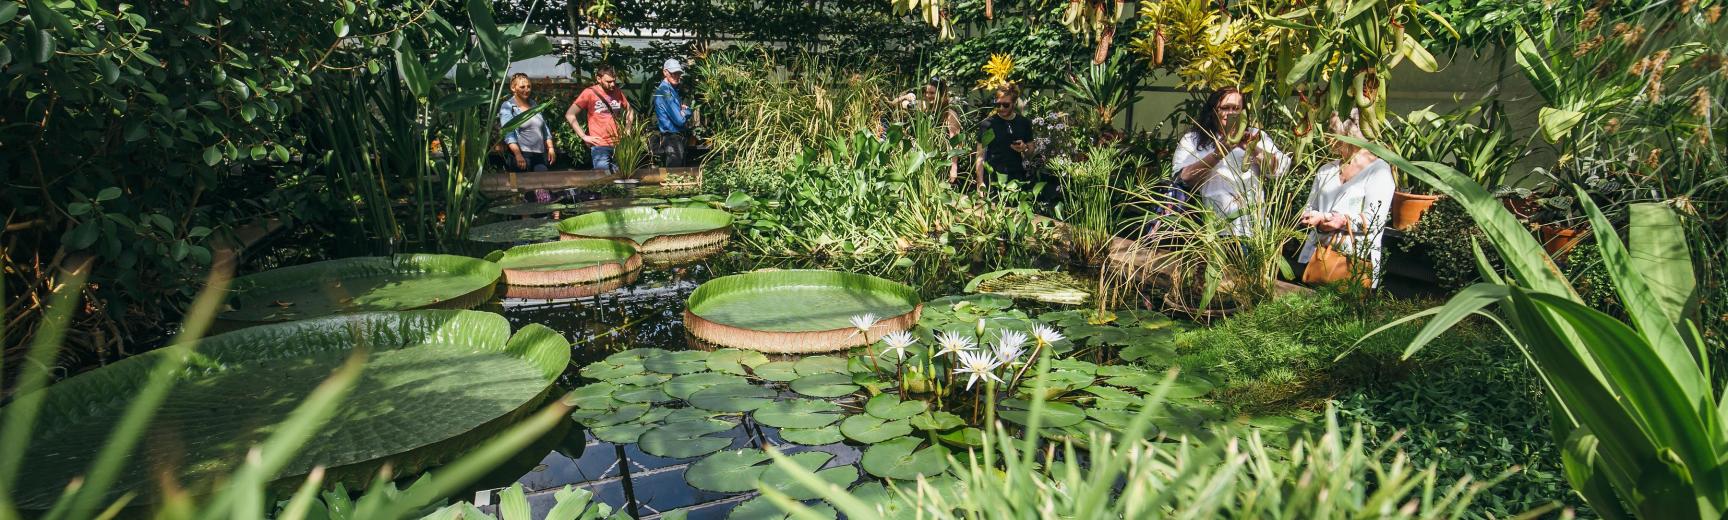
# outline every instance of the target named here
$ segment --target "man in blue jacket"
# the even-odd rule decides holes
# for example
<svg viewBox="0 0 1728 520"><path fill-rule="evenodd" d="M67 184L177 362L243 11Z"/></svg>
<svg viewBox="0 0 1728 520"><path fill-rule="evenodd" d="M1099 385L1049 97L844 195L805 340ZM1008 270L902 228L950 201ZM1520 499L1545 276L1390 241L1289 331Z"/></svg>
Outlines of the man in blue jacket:
<svg viewBox="0 0 1728 520"><path fill-rule="evenodd" d="M685 139L691 111L690 107L681 101L677 88L682 79L683 69L677 58L670 58L663 63L663 80L656 89L653 95L653 105L659 133L653 146L653 152L661 158L661 165L668 167L684 167L685 147Z"/></svg>

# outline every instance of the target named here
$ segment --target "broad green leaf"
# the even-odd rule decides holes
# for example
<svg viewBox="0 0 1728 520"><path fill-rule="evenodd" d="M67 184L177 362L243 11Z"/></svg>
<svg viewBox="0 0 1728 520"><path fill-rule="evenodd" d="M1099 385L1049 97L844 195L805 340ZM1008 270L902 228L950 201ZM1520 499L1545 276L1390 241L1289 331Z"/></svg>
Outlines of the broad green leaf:
<svg viewBox="0 0 1728 520"><path fill-rule="evenodd" d="M675 399L666 393L661 385L643 386L638 387L624 386L619 387L613 392L612 397L619 401L627 403L661 403Z"/></svg>
<svg viewBox="0 0 1728 520"><path fill-rule="evenodd" d="M907 419L924 412L928 408L928 404L921 400L903 401L896 394L882 393L871 398L866 402L865 409L868 414L883 420L896 420Z"/></svg>
<svg viewBox="0 0 1728 520"><path fill-rule="evenodd" d="M846 372L847 364L845 359L833 356L810 356L799 359L795 364L794 368L800 376L807 376L832 373L836 374Z"/></svg>
<svg viewBox="0 0 1728 520"><path fill-rule="evenodd" d="M828 401L813 399L792 399L777 401L755 409L752 416L758 423L776 428L811 429L824 427L839 421L843 416L843 410L840 406Z"/></svg>
<svg viewBox="0 0 1728 520"><path fill-rule="evenodd" d="M496 264L479 259L450 255L405 254L392 257L354 257L280 268L237 278L232 282L228 309L219 319L240 323L260 323L288 321L348 312L446 307L466 308L489 300L503 270Z"/></svg>
<svg viewBox="0 0 1728 520"><path fill-rule="evenodd" d="M798 378L799 374L795 369L795 363L787 361L775 361L759 365L751 368L753 375L764 380L775 382L789 382Z"/></svg>
<svg viewBox="0 0 1728 520"><path fill-rule="evenodd" d="M1411 34L1407 32L1404 35L1404 44L1411 62L1419 69L1426 72L1437 72L1440 68L1438 63L1434 56Z"/></svg>
<svg viewBox="0 0 1728 520"><path fill-rule="evenodd" d="M739 375L747 375L747 368L753 368L769 362L765 354L757 351L726 348L711 352L708 361L708 368L713 371Z"/></svg>
<svg viewBox="0 0 1728 520"><path fill-rule="evenodd" d="M958 416L950 412L935 410L917 415L909 419L909 425L921 430L942 431L962 426L966 423Z"/></svg>
<svg viewBox="0 0 1728 520"><path fill-rule="evenodd" d="M679 351L648 357L643 362L645 369L659 373L676 375L692 373L707 370L707 353L702 351Z"/></svg>
<svg viewBox="0 0 1728 520"><path fill-rule="evenodd" d="M707 454L726 448L732 444L732 438L712 435L730 430L735 426L732 422L716 419L698 419L668 423L643 433L638 440L639 446L644 452L657 456L671 458L690 458Z"/></svg>
<svg viewBox="0 0 1728 520"><path fill-rule="evenodd" d="M849 416L840 423L840 430L849 439L866 444L872 444L912 434L913 429L906 420L887 421L867 414Z"/></svg>
<svg viewBox="0 0 1728 520"><path fill-rule="evenodd" d="M837 423L820 428L812 429L779 429L779 436L787 442L804 445L817 446L842 442L845 438Z"/></svg>
<svg viewBox="0 0 1728 520"><path fill-rule="evenodd" d="M667 381L664 387L665 392L672 397L680 399L687 399L696 392L709 387L721 385L730 385L749 384L749 381L742 377L729 374L710 372L703 372L677 376Z"/></svg>
<svg viewBox="0 0 1728 520"><path fill-rule="evenodd" d="M1658 308L1666 315L1669 321L1677 323L1694 315L1697 304L1695 296L1697 276L1694 271L1685 228L1672 208L1663 203L1635 203L1628 206L1629 223L1627 240L1631 272L1641 274L1645 284L1659 302Z"/></svg>
<svg viewBox="0 0 1728 520"><path fill-rule="evenodd" d="M594 212L567 218L558 223L560 232L569 235L587 238L626 239L638 246L642 252L658 252L662 242L655 240L664 237L697 237L730 228L733 218L730 212L712 209L632 207ZM694 247L701 244L683 244L682 247ZM716 242L725 240L725 236L719 236ZM697 307L693 304L690 308L694 311Z"/></svg>
<svg viewBox="0 0 1728 520"><path fill-rule="evenodd" d="M912 480L922 476L934 476L946 470L949 450L941 445L923 446L923 440L913 437L903 437L875 444L866 449L861 459L861 465L865 471L876 477L903 480Z"/></svg>
<svg viewBox="0 0 1728 520"><path fill-rule="evenodd" d="M702 409L720 412L748 412L771 403L777 392L768 388L751 384L723 384L702 389L692 393L688 400L691 405Z"/></svg>
<svg viewBox="0 0 1728 520"><path fill-rule="evenodd" d="M1543 138L1550 143L1557 143L1564 139L1572 128L1583 121L1584 113L1576 111L1548 106L1539 108L1538 117L1538 126Z"/></svg>
<svg viewBox="0 0 1728 520"><path fill-rule="evenodd" d="M860 387L852 383L852 378L849 374L839 373L821 373L802 377L791 382L790 386L791 390L806 396L822 398L831 398L845 396L858 391Z"/></svg>
<svg viewBox="0 0 1728 520"><path fill-rule="evenodd" d="M1039 423L1042 427L1061 428L1075 425L1085 420L1086 415L1080 408L1065 402L1048 401L1044 403L1039 418ZM1028 425L1032 402L1020 399L1008 399L1001 403L1002 408L996 413L1001 419L1015 424Z"/></svg>

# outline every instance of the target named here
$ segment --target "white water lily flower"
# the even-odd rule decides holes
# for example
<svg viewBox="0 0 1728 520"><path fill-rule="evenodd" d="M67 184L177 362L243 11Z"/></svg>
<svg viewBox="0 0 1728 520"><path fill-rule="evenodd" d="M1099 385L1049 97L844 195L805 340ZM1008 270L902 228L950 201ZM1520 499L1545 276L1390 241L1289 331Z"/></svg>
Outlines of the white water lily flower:
<svg viewBox="0 0 1728 520"><path fill-rule="evenodd" d="M1065 338L1062 334L1054 328L1041 324L1033 326L1032 332L1033 338L1043 345L1050 345Z"/></svg>
<svg viewBox="0 0 1728 520"><path fill-rule="evenodd" d="M972 338L956 332L945 331L937 334L936 339L941 349L936 353L936 356L952 353L958 353L972 350L976 346Z"/></svg>
<svg viewBox="0 0 1728 520"><path fill-rule="evenodd" d="M1001 332L997 342L999 351L1004 348L1013 348L1018 349L1026 343L1028 339L1027 335L1022 332L1009 330Z"/></svg>
<svg viewBox="0 0 1728 520"><path fill-rule="evenodd" d="M983 379L1000 383L1004 381L994 374L993 370L998 366L993 356L982 352L964 351L959 353L960 367L953 372L957 375L968 375L966 390L970 390L977 380Z"/></svg>
<svg viewBox="0 0 1728 520"><path fill-rule="evenodd" d="M877 321L876 315L865 313L867 314L857 315L850 318L851 324L860 332L867 332Z"/></svg>
<svg viewBox="0 0 1728 520"><path fill-rule="evenodd" d="M917 338L905 330L888 333L881 338L888 345L884 352L892 352L898 355L898 359L903 360L906 354L906 348L917 342Z"/></svg>
<svg viewBox="0 0 1728 520"><path fill-rule="evenodd" d="M1020 363L1019 358L1027 352L1021 343L1012 343L1004 341L996 344L994 351L998 364L1005 366Z"/></svg>

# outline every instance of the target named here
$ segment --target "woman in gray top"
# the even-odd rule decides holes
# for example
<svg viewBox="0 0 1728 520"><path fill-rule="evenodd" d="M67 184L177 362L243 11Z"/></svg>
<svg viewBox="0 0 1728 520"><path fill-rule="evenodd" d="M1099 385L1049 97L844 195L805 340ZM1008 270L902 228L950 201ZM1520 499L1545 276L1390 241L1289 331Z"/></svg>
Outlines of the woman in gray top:
<svg viewBox="0 0 1728 520"><path fill-rule="evenodd" d="M504 140L508 153L505 162L510 171L546 171L556 158L552 134L541 114L535 114L528 121L511 131L504 133ZM518 115L533 108L534 104L530 101L531 83L527 75L518 72L510 78L511 98L504 101L499 108L499 124L502 128Z"/></svg>

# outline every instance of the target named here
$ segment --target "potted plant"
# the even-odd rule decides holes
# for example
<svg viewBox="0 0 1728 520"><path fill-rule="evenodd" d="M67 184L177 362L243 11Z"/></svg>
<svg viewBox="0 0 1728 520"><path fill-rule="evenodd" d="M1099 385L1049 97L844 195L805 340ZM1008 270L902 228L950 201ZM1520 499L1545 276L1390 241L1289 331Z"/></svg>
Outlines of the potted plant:
<svg viewBox="0 0 1728 520"><path fill-rule="evenodd" d="M1414 111L1402 117L1395 116L1382 131L1380 141L1406 159L1441 163L1470 175L1480 184L1487 186L1500 186L1513 163L1525 156L1527 150L1516 140L1511 138L1498 105L1488 104L1495 93L1491 91L1475 103L1444 114L1433 112L1432 106ZM1401 231L1410 231L1441 196L1429 193L1429 188L1394 169L1399 190L1394 193L1390 226Z"/></svg>
<svg viewBox="0 0 1728 520"><path fill-rule="evenodd" d="M638 169L651 158L648 152L649 135L645 118L637 118L635 122L620 125L618 138L613 150L612 163L619 178L614 182L633 185L639 181L634 177Z"/></svg>

